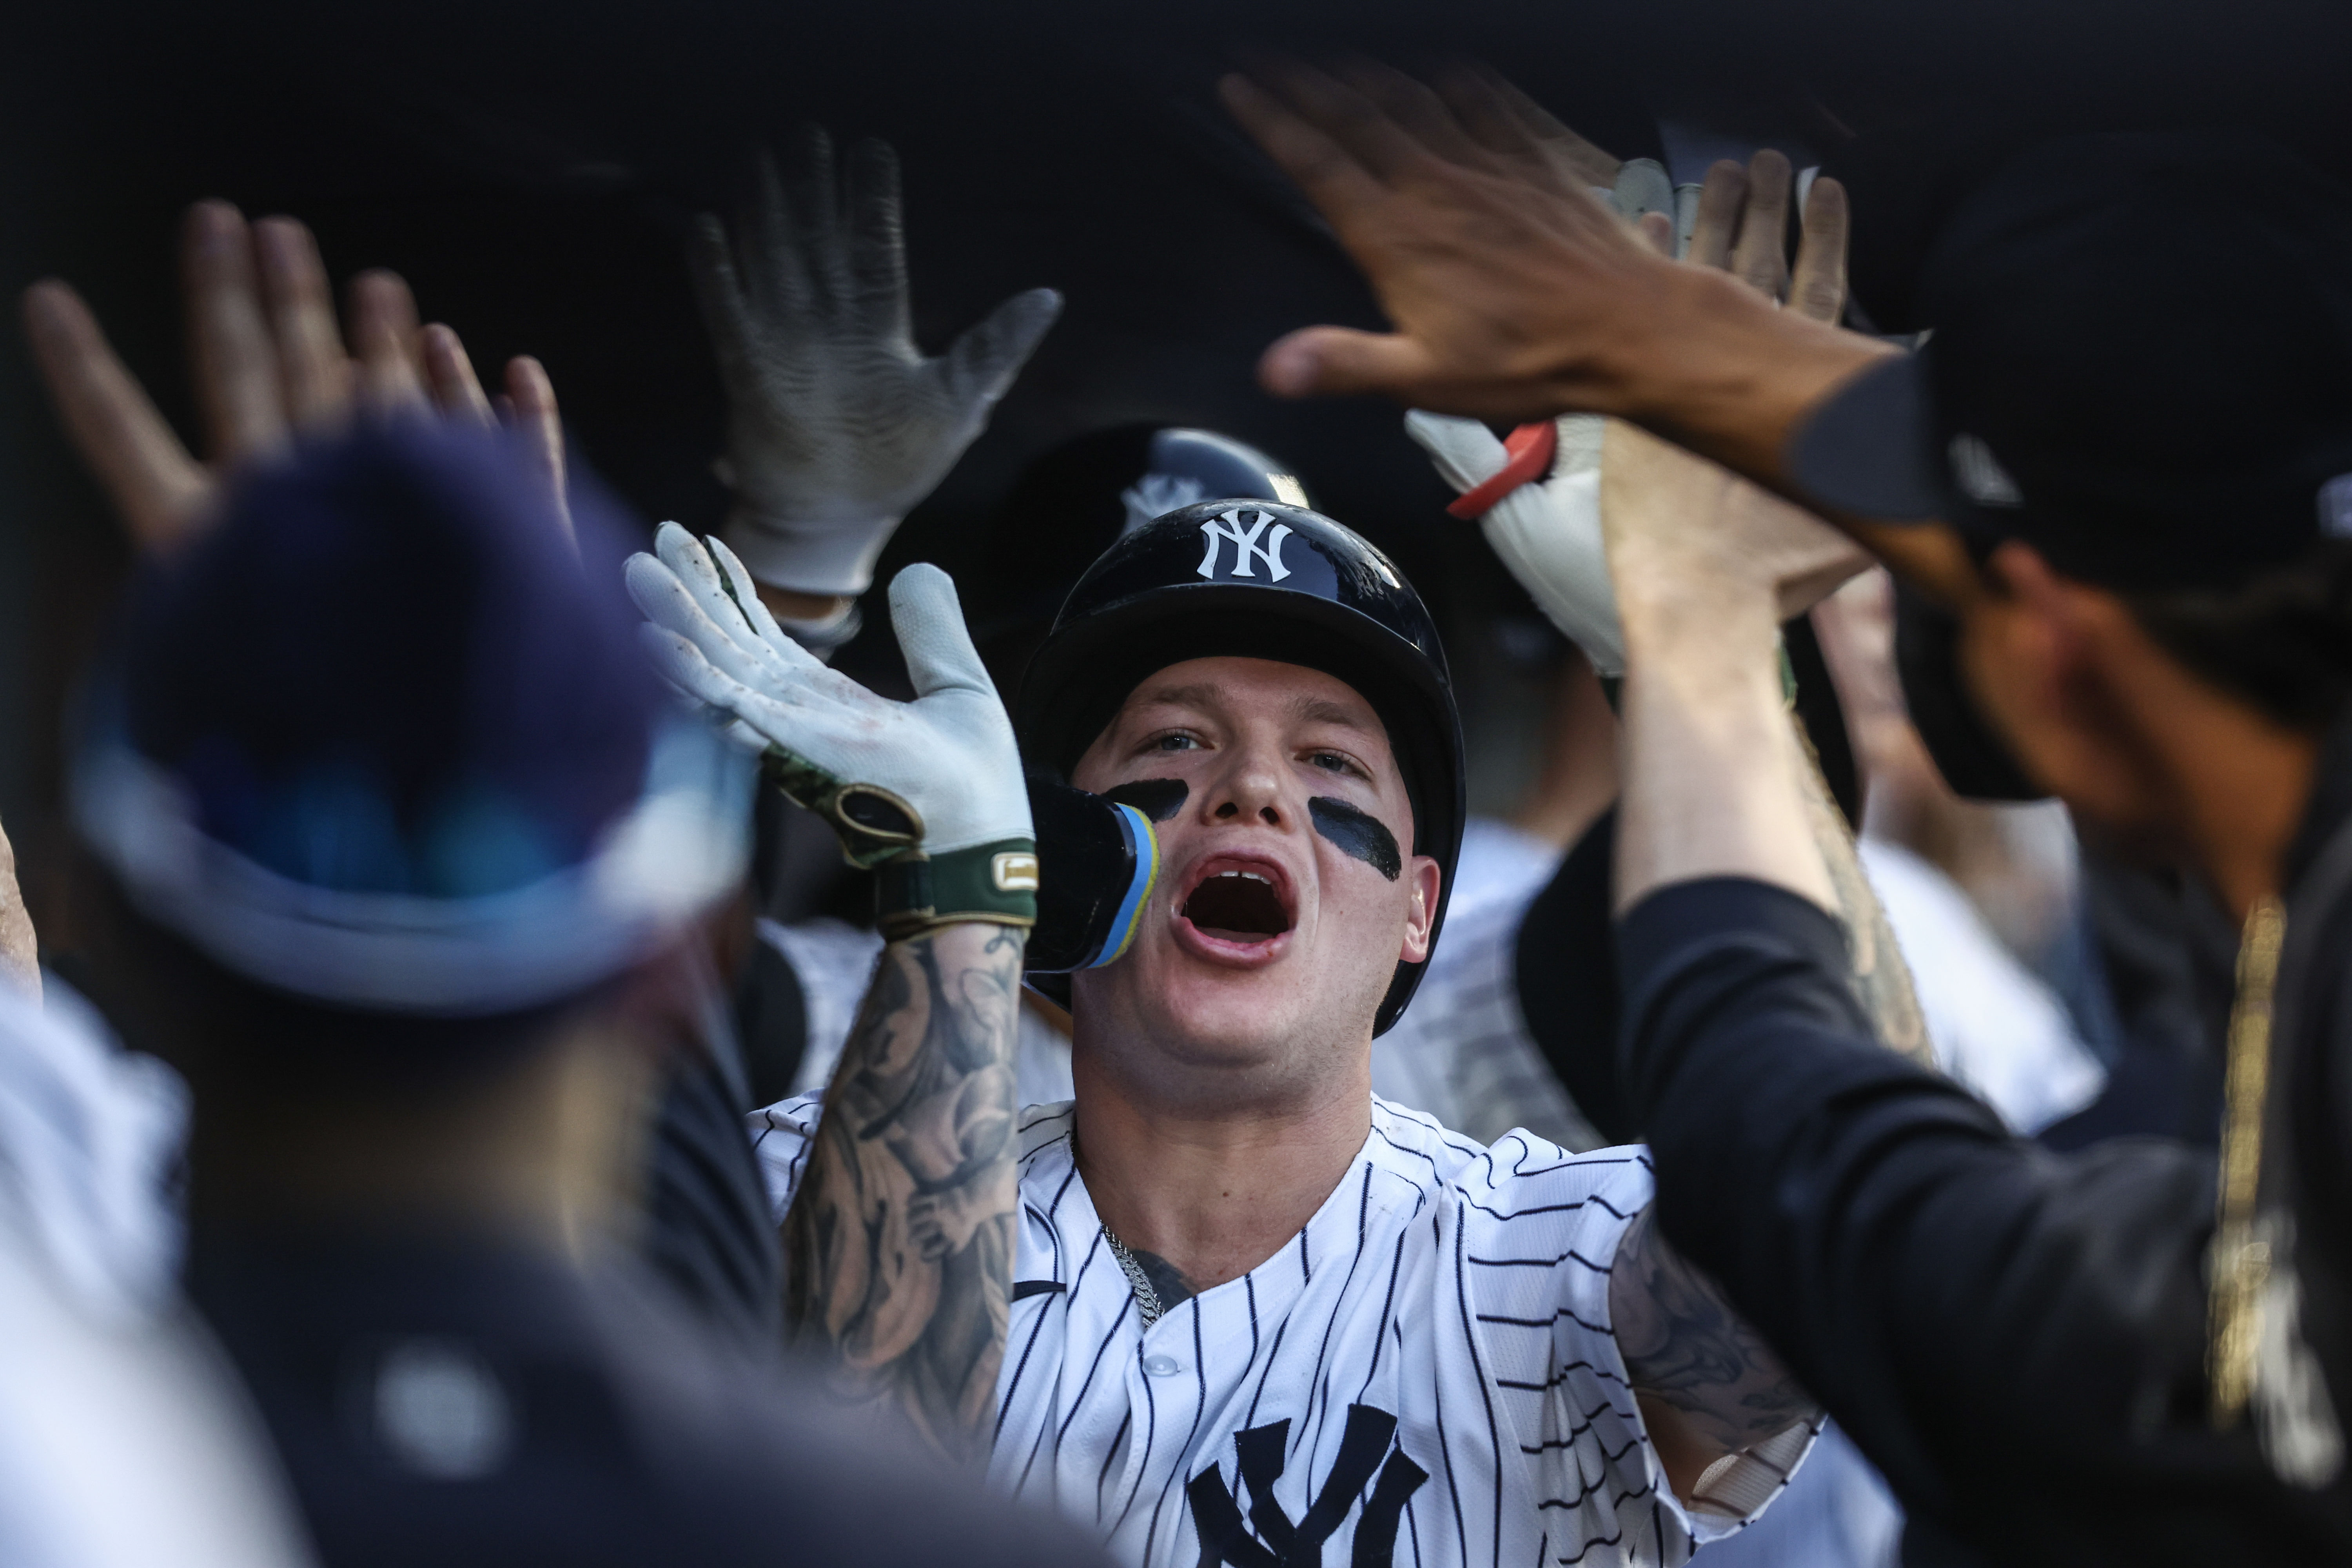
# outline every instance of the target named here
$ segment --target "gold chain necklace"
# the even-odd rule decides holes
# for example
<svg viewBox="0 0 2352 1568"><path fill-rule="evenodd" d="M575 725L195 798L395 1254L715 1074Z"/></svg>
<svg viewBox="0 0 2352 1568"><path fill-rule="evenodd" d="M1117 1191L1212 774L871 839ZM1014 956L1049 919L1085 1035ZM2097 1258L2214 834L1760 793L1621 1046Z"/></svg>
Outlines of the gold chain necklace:
<svg viewBox="0 0 2352 1568"><path fill-rule="evenodd" d="M2224 1120L2220 1163L2216 1230L2209 1260L2210 1285L2208 1366L2212 1425L2227 1430L2240 1419L2251 1397L2260 1330L2259 1300L2272 1266L2269 1246L2258 1237L2256 1208L2269 1076L2274 991L2285 929L2284 910L2275 899L2265 896L2255 902L2246 921L2238 963L2236 990L2227 1039Z"/></svg>

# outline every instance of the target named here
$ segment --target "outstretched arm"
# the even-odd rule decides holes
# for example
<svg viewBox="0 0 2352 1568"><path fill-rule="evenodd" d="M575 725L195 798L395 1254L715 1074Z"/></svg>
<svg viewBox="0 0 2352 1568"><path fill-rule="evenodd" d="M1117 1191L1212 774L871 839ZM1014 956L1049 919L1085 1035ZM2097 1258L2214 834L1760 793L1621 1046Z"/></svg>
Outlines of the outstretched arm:
<svg viewBox="0 0 2352 1568"><path fill-rule="evenodd" d="M851 1397L892 1405L947 1455L983 1453L1008 1314L1015 1197L1013 1056L1022 951L1035 913L1037 863L1027 798L1010 722L968 636L950 580L933 566L908 567L890 585L892 617L917 699L889 702L824 666L776 625L743 566L725 546L665 524L653 555L630 561L629 589L652 620L646 642L670 682L729 722L729 734L762 753L771 780L835 828L848 859L877 872L877 922L889 942L832 1086L785 1227L788 1333L828 1355Z"/></svg>
<svg viewBox="0 0 2352 1568"><path fill-rule="evenodd" d="M1006 1332L1014 1211L1014 1047L1024 931L992 924L963 923L887 946L826 1096L824 1111L785 1226L788 1335L833 1360L854 1397L883 1399L912 1415L933 1444L949 1454L981 1458Z"/></svg>

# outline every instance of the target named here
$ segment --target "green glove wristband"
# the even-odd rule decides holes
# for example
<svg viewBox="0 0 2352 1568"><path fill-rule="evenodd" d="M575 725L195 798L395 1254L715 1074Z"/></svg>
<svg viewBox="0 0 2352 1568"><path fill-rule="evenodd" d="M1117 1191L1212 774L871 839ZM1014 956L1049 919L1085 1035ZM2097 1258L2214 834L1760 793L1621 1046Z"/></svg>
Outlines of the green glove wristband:
<svg viewBox="0 0 2352 1568"><path fill-rule="evenodd" d="M1038 862L1034 839L1016 837L931 857L919 848L907 849L877 867L877 927L887 941L902 941L954 922L979 921L1028 929L1035 924Z"/></svg>

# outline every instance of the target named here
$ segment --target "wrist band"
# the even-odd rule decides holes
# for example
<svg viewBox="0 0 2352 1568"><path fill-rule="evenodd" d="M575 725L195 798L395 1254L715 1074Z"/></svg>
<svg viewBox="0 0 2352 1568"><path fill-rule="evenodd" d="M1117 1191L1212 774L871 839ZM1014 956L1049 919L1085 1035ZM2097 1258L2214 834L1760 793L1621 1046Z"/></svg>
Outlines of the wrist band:
<svg viewBox="0 0 2352 1568"><path fill-rule="evenodd" d="M979 921L1028 929L1034 924L1037 913L1038 860L1034 840L1017 837L930 857L919 849L908 849L877 867L877 927L887 941L904 941L951 923Z"/></svg>
<svg viewBox="0 0 2352 1568"><path fill-rule="evenodd" d="M1496 474L1457 497L1446 509L1450 516L1465 521L1475 521L1519 486L1549 474L1557 450L1557 426L1552 419L1520 425L1504 440L1507 461Z"/></svg>

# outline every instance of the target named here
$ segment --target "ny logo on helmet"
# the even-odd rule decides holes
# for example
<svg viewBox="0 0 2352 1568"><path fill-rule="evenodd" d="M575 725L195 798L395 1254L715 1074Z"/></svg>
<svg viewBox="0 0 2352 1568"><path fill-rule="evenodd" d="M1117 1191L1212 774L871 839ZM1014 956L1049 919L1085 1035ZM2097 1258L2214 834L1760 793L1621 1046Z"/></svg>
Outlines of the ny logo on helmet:
<svg viewBox="0 0 2352 1568"><path fill-rule="evenodd" d="M1263 560L1270 581L1279 582L1291 574L1281 559L1282 546L1292 531L1286 525L1273 521L1272 514L1254 509L1233 508L1200 524L1206 542L1206 551L1196 574L1204 579L1214 578L1221 542L1230 541L1234 548L1234 561L1229 575L1237 578L1254 578L1253 559ZM1245 525L1244 517L1253 520Z"/></svg>

